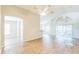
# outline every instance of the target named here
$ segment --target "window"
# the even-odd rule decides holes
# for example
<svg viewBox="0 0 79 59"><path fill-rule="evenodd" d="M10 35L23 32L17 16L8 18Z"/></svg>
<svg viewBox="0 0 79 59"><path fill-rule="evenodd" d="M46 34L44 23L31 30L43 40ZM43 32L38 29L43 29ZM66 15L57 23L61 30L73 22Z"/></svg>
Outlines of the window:
<svg viewBox="0 0 79 59"><path fill-rule="evenodd" d="M50 20L48 19L49 20L45 19L41 19L40 22L40 30L44 32L49 32L50 30ZM43 17L42 16L42 18L43 18Z"/></svg>
<svg viewBox="0 0 79 59"><path fill-rule="evenodd" d="M57 26L56 27L56 35L61 35L63 37L64 36L68 38L69 37L71 37L72 33L72 25L59 25Z"/></svg>
<svg viewBox="0 0 79 59"><path fill-rule="evenodd" d="M56 26L56 36L57 42L61 45L72 45L72 39L73 41L72 36L72 25L60 25Z"/></svg>
<svg viewBox="0 0 79 59"><path fill-rule="evenodd" d="M11 24L7 23L5 25L5 35L10 35L10 25Z"/></svg>

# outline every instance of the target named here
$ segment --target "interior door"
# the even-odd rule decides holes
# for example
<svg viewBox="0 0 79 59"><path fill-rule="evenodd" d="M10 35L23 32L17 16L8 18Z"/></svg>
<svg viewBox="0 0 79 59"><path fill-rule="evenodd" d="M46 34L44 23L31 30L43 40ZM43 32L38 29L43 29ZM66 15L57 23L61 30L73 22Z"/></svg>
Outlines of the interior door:
<svg viewBox="0 0 79 59"><path fill-rule="evenodd" d="M21 37L22 32L21 34L21 26L22 28L21 24L22 26L20 19L19 21L16 17L16 20L11 20L8 18L9 19L5 18L5 25L4 23L5 27L4 25L5 30L4 34L5 38L4 43L4 53L19 53L20 51L19 50L21 49L23 41L22 40L22 35Z"/></svg>

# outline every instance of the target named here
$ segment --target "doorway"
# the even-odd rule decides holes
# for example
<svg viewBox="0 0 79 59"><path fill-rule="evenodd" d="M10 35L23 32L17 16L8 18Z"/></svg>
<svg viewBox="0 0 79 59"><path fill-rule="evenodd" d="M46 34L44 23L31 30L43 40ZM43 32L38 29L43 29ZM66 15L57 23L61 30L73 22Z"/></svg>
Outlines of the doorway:
<svg viewBox="0 0 79 59"><path fill-rule="evenodd" d="M20 53L22 45L23 45L23 20L17 17L11 16L5 16L4 19L4 49L3 53L13 53L11 54L16 53Z"/></svg>

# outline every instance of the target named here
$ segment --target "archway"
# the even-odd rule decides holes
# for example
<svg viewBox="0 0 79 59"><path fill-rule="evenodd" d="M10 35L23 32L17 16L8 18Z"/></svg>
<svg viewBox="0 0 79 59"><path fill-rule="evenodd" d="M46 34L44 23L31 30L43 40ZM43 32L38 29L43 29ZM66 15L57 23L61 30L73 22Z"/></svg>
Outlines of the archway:
<svg viewBox="0 0 79 59"><path fill-rule="evenodd" d="M50 16L48 15L42 16L41 19L42 21L40 22L41 23L41 26L43 28L42 31L43 31L42 34L43 35L43 42L45 47L46 46L46 47L50 47L52 43L52 40L54 40L50 36L52 36L52 37L57 37L57 33L56 30L57 30L57 27L63 27L61 31L65 31L66 34L64 34L64 39L67 39L67 40L63 40L63 41L61 40L62 42L59 41L57 40L58 42L61 42L57 44L60 44L61 45L61 47L66 47L66 46L69 46L70 47L74 46L75 43L74 42L79 42L78 40L74 39L76 38L79 39L79 31L78 30L79 30L79 26L78 25L79 25L79 20L78 20L79 19L79 16L78 15L79 15L79 12L77 10L72 10L71 11L69 10L69 11L59 12L59 13L54 14ZM47 22L47 23L44 23L44 22ZM44 35L43 32L45 33ZM45 24L47 24L46 26ZM49 31L48 29L50 29ZM45 32L46 30L47 32ZM44 22L43 22L44 19ZM46 27L47 27L47 30ZM64 46L63 46L64 43ZM46 34L48 34L46 35ZM45 26L44 25L45 25ZM49 27L48 27L49 26ZM58 29L59 30L59 29ZM59 36L60 37L60 36Z"/></svg>
<svg viewBox="0 0 79 59"><path fill-rule="evenodd" d="M79 39L79 26L78 26L79 25L79 20L78 19L79 19L79 16L78 15L79 15L79 12L76 12L74 11L74 12L65 12L60 14L59 16L57 16L51 20L51 24L53 25L51 27L52 30L51 30L52 32L51 33L53 33L54 32L54 34L51 35L55 35L57 39L59 39L59 40L57 40L59 42L60 46L64 45L64 46L70 46L71 47L71 46L74 46L75 43L77 44L77 43L79 43L79 40L78 39ZM61 37L61 34L63 34L62 37ZM63 38L62 40L61 38ZM65 38L66 40L64 40ZM67 33L69 33L67 34ZM74 43L74 42L76 42ZM65 32L64 32L65 31ZM61 37L61 38L60 37Z"/></svg>

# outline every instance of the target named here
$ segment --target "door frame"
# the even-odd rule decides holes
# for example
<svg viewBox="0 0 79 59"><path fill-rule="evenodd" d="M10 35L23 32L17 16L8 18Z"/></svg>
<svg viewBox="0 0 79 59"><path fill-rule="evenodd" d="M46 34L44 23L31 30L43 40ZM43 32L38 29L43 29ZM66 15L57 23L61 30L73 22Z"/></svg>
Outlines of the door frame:
<svg viewBox="0 0 79 59"><path fill-rule="evenodd" d="M4 43L5 37L4 39L5 35L4 37L4 31L5 27L4 29L5 20L5 16L2 15L1 28L1 46L2 44L1 54L3 54L4 49L5 45L4 47ZM23 38L24 40L23 33L23 19L19 17L13 16L8 16L11 17L15 17L19 19L21 19L21 38L24 42Z"/></svg>

